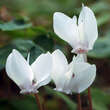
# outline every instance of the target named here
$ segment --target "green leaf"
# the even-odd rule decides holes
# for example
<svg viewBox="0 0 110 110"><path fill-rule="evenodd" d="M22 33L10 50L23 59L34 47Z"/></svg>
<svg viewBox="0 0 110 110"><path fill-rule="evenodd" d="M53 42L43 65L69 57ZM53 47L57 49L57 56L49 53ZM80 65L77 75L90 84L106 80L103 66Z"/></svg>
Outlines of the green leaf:
<svg viewBox="0 0 110 110"><path fill-rule="evenodd" d="M31 48L30 53L30 64L32 64L36 59L39 55L45 52L46 51L39 46L37 44L35 47Z"/></svg>
<svg viewBox="0 0 110 110"><path fill-rule="evenodd" d="M89 57L100 58L109 58L110 56L110 38L108 37L102 37L104 38L99 38L96 42L94 46L93 50L89 51L88 55Z"/></svg>
<svg viewBox="0 0 110 110"><path fill-rule="evenodd" d="M105 93L105 92L100 89L95 88L90 90L93 90L91 91L92 93L93 109L94 108L96 110L108 110L108 106L110 103L109 104L110 100L110 94Z"/></svg>
<svg viewBox="0 0 110 110"><path fill-rule="evenodd" d="M12 49L16 49L20 51L24 56L24 57L28 57L27 56L30 51L31 56L30 54L30 63L31 63L43 52L45 51L40 47L30 40L25 40L17 39L15 40L14 40L9 44L1 48L0 49L0 70L4 68L5 66L6 60L9 54L11 53Z"/></svg>
<svg viewBox="0 0 110 110"><path fill-rule="evenodd" d="M97 19L98 23L98 27L99 26L106 24L108 21L109 23L110 18L110 14L108 13L102 13Z"/></svg>
<svg viewBox="0 0 110 110"><path fill-rule="evenodd" d="M65 103L66 103L70 110L75 110L76 108L76 104L67 96L62 93L56 91L47 86L45 88L48 94L51 94L62 99L62 101L63 99Z"/></svg>
<svg viewBox="0 0 110 110"><path fill-rule="evenodd" d="M33 97L29 96L25 97L23 99L19 98L17 98L12 100L12 98L9 103L11 107L12 108L16 110L39 110L37 106L36 101Z"/></svg>
<svg viewBox="0 0 110 110"><path fill-rule="evenodd" d="M26 51L26 52L30 51L31 48L35 46L35 43L34 42L30 40L29 40L18 39L14 40L10 43L16 47L14 48L17 48L19 50Z"/></svg>
<svg viewBox="0 0 110 110"><path fill-rule="evenodd" d="M36 44L41 46L44 50L49 51L53 51L54 46L54 42L53 39L46 34L45 35L43 34L38 36L36 36L38 37L34 40Z"/></svg>
<svg viewBox="0 0 110 110"><path fill-rule="evenodd" d="M19 37L24 38L33 38L31 39L38 37L36 36L45 35L47 34L47 30L44 28L40 26L33 26L33 27L25 29L26 30L21 30L17 31L19 30L9 31L6 32L10 37L15 38L21 38Z"/></svg>
<svg viewBox="0 0 110 110"><path fill-rule="evenodd" d="M91 6L92 10L96 13L99 13L103 11L103 12L106 11L110 10L110 4L106 3L108 2L102 1L100 1L95 3Z"/></svg>
<svg viewBox="0 0 110 110"><path fill-rule="evenodd" d="M39 110L37 105L36 102L35 98L34 97L30 95L29 97L29 95L27 96L28 95L21 97L16 97L8 99L10 100L6 99L2 99L1 97L0 102L0 109L5 110Z"/></svg>
<svg viewBox="0 0 110 110"><path fill-rule="evenodd" d="M14 21L11 21L6 23L0 24L0 29L3 31L8 31L19 30L31 27L33 25L31 23L25 24L19 24Z"/></svg>

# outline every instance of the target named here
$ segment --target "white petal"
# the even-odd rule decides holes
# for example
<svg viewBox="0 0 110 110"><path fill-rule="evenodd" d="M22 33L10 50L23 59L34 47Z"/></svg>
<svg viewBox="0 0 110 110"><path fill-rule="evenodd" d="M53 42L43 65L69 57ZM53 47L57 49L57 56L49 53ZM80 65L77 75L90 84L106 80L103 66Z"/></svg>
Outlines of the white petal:
<svg viewBox="0 0 110 110"><path fill-rule="evenodd" d="M61 92L68 94L72 94L72 91L70 90L65 90L61 88L55 88L54 90Z"/></svg>
<svg viewBox="0 0 110 110"><path fill-rule="evenodd" d="M50 53L49 52L45 54L41 54L35 61L31 66L32 68L32 70L34 74L34 78L36 81L38 85L41 85L39 87L47 84L47 81L49 84L50 79L51 78L49 78L52 71L52 58ZM43 84L40 84L41 83Z"/></svg>
<svg viewBox="0 0 110 110"><path fill-rule="evenodd" d="M24 88L28 86L28 87L32 85L33 75L32 71L29 65L23 57L17 50L13 50L12 52L8 57L6 63L6 71L9 77L21 88L23 87Z"/></svg>
<svg viewBox="0 0 110 110"><path fill-rule="evenodd" d="M85 62L84 59L84 54L77 54L76 58L74 55L73 59L73 62Z"/></svg>
<svg viewBox="0 0 110 110"><path fill-rule="evenodd" d="M66 79L65 75L68 70L68 64L67 60L65 56L61 51L57 49L58 50L56 50L52 53L53 65L52 74L52 78L54 81L56 85L57 90L58 89L62 89L64 86L65 81Z"/></svg>
<svg viewBox="0 0 110 110"><path fill-rule="evenodd" d="M96 76L96 66L95 65L91 65L87 63L81 63L83 64L78 63L80 64L75 64L75 66L77 66L74 70L74 77L71 79L70 84L71 87L73 92L80 93L87 89L93 82ZM81 69L80 71L78 70Z"/></svg>
<svg viewBox="0 0 110 110"><path fill-rule="evenodd" d="M41 87L42 86L47 85L51 80L51 75L49 75L45 77L39 82L35 85L37 88L37 89Z"/></svg>
<svg viewBox="0 0 110 110"><path fill-rule="evenodd" d="M77 17L75 16L73 16L73 20L74 24L78 25L77 24Z"/></svg>
<svg viewBox="0 0 110 110"><path fill-rule="evenodd" d="M72 86L71 85L72 83L71 83L71 78L77 75L77 73L79 73L85 70L85 69L87 69L90 65L86 63L83 63L84 61L83 61L83 58L82 55L78 55L75 57L73 58L73 61L69 64L69 69L68 69L69 71L65 75L66 76L66 82L65 82L64 90L71 90ZM84 67L82 68L82 67ZM71 84L70 83L71 83Z"/></svg>
<svg viewBox="0 0 110 110"><path fill-rule="evenodd" d="M30 53L28 53L27 60L27 61L29 65L30 57Z"/></svg>
<svg viewBox="0 0 110 110"><path fill-rule="evenodd" d="M84 30L83 28L84 32L84 35L85 39L89 45L88 45L90 50L91 48L92 50L95 40L96 42L96 40L98 36L97 22L94 14L90 8L86 7L83 6L82 10L79 16L78 23L79 26L82 22L83 24Z"/></svg>
<svg viewBox="0 0 110 110"><path fill-rule="evenodd" d="M75 45L76 47L76 44L78 41L77 42L78 38L78 28L76 23L76 19L77 20L75 16L73 19L69 17L62 13L58 12L57 11L54 15L53 22L54 31L59 37L67 42L74 48Z"/></svg>
<svg viewBox="0 0 110 110"><path fill-rule="evenodd" d="M81 44L85 45L82 43L85 43L86 40L84 34L84 23L82 21L78 26L79 38L80 45Z"/></svg>
<svg viewBox="0 0 110 110"><path fill-rule="evenodd" d="M71 68L72 66L72 62L69 66L69 71L65 73L67 74L63 74L65 75L65 81L64 85L63 90L66 94L71 94L72 92L72 90L70 84L71 79L73 75L73 68Z"/></svg>

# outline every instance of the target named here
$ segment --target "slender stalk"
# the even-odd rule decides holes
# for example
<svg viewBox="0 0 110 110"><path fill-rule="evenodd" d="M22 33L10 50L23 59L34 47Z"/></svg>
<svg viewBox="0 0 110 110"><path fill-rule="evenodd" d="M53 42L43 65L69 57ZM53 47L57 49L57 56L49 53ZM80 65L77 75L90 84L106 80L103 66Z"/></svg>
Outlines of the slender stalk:
<svg viewBox="0 0 110 110"><path fill-rule="evenodd" d="M43 110L43 108L40 102L38 94L36 94L38 93L34 94L36 99L36 103L38 104L39 110Z"/></svg>
<svg viewBox="0 0 110 110"><path fill-rule="evenodd" d="M77 95L78 103L78 110L82 110L81 101L80 94Z"/></svg>
<svg viewBox="0 0 110 110"><path fill-rule="evenodd" d="M89 110L93 110L92 105L92 101L90 88L89 86L88 91L88 96L89 106Z"/></svg>
<svg viewBox="0 0 110 110"><path fill-rule="evenodd" d="M93 110L92 104L92 100L91 95L90 86L88 89L88 96L89 106L89 110ZM84 61L87 62L87 56L88 55L84 54L83 53Z"/></svg>

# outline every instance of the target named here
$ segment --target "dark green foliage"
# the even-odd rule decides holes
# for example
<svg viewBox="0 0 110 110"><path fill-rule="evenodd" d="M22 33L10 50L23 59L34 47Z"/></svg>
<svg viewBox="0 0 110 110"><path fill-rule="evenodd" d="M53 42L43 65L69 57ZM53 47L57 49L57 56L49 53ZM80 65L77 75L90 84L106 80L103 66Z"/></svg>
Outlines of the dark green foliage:
<svg viewBox="0 0 110 110"><path fill-rule="evenodd" d="M92 96L93 102L93 106L95 110L108 110L108 107L110 103L110 94L108 93L103 92L101 89L95 89L97 88L93 89L92 90Z"/></svg>
<svg viewBox="0 0 110 110"><path fill-rule="evenodd" d="M13 21L15 20L4 23L0 24L0 29L3 31L10 31L23 29L31 27L33 25L31 23L25 24L26 23L20 24L20 21Z"/></svg>
<svg viewBox="0 0 110 110"><path fill-rule="evenodd" d="M36 58L43 52L44 52L42 48L36 45L33 41L29 40L25 40L17 39L15 40L14 40L9 44L1 48L0 49L0 69L3 69L5 67L5 63L8 56L12 51L14 49L16 49L20 51L24 56L24 57L28 57L27 56L29 52L31 53L30 62L32 63L35 59Z"/></svg>
<svg viewBox="0 0 110 110"><path fill-rule="evenodd" d="M52 51L54 47L54 42L51 36L50 38L46 33L46 35L41 35L36 37L38 38L35 39L35 43L38 45L39 45L47 51Z"/></svg>
<svg viewBox="0 0 110 110"><path fill-rule="evenodd" d="M88 53L88 56L96 58L109 58L110 56L110 37L102 37L104 38L99 38L96 42L94 46L94 49Z"/></svg>
<svg viewBox="0 0 110 110"><path fill-rule="evenodd" d="M56 91L47 86L45 88L47 92L47 94L51 94L55 96L56 97L61 98L67 105L69 109L70 110L76 109L76 104L66 95L65 95L62 93Z"/></svg>
<svg viewBox="0 0 110 110"><path fill-rule="evenodd" d="M7 99L0 99L0 109L3 110L38 110L36 103L35 98L31 96L26 96L28 97L24 96L26 97L16 98L16 97L9 100Z"/></svg>

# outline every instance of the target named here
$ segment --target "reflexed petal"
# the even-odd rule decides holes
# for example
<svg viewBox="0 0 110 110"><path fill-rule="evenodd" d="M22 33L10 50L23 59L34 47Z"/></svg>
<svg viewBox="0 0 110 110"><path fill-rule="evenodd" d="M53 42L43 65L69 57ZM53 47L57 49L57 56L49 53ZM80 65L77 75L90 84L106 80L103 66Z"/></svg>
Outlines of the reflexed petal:
<svg viewBox="0 0 110 110"><path fill-rule="evenodd" d="M75 76L71 79L70 84L70 88L72 88L72 91L78 93L82 92L90 86L93 82L96 76L96 66L94 65L89 65L86 63L81 66L80 63L75 65L78 66L79 66L79 68L77 67L75 71L73 72L75 72ZM79 70L81 71L77 70L82 68L81 67L84 68L82 67L86 68L81 70L83 71Z"/></svg>
<svg viewBox="0 0 110 110"><path fill-rule="evenodd" d="M90 64L85 62L86 63L82 62L77 62L79 63L75 62L74 64L74 61L71 67L72 68L73 68L73 71L75 75L79 73L80 73L85 70L91 66ZM72 66L73 66L74 67L72 67Z"/></svg>
<svg viewBox="0 0 110 110"><path fill-rule="evenodd" d="M85 43L86 39L85 40L84 29L84 23L82 21L78 26L79 37L79 41L81 44Z"/></svg>
<svg viewBox="0 0 110 110"><path fill-rule="evenodd" d="M98 36L97 22L94 14L90 8L86 7L83 6L81 13L80 13L78 21L78 25L81 25L79 24L83 23L84 31L84 36L86 41L87 39L87 43L90 45L88 45L90 50L91 48L92 50L95 40L96 42L96 40Z"/></svg>
<svg viewBox="0 0 110 110"><path fill-rule="evenodd" d="M84 59L84 54L77 54L77 56L73 56L73 60L72 61L69 65L69 74L72 74L68 76L70 76L70 78L73 74L75 70L80 71L81 71L89 66L90 65L86 63L83 62L85 62ZM80 65L78 67L77 65L80 63ZM85 66L82 68L82 67L85 63Z"/></svg>
<svg viewBox="0 0 110 110"><path fill-rule="evenodd" d="M66 72L66 74L65 74L65 83L64 84L63 90L66 94L71 94L72 93L71 87L70 87L70 81L71 81L71 79L74 76L74 73L73 73L73 68L70 68L70 67L72 67L72 63L70 63L70 65L69 65L69 71L68 72ZM70 66L71 65L71 66Z"/></svg>
<svg viewBox="0 0 110 110"><path fill-rule="evenodd" d="M75 16L73 16L73 20L74 24L78 25L77 24L77 17Z"/></svg>
<svg viewBox="0 0 110 110"><path fill-rule="evenodd" d="M53 22L54 32L62 39L66 41L74 48L75 45L76 47L76 44L78 41L77 42L78 38L78 28L76 22L76 17L73 18L73 19L69 17L62 13L58 12L57 11L54 15Z"/></svg>
<svg viewBox="0 0 110 110"><path fill-rule="evenodd" d="M84 64L84 59L82 54L79 54L75 57L74 55L73 60L69 65L69 69L67 70L69 70L66 74L66 79L65 83L66 81L64 88L64 90L71 90L71 83L70 85L71 81L71 78L74 78L76 72L77 73L82 72L83 71L90 66L89 64L85 63ZM82 67L83 67L83 68L82 69ZM70 93L71 93L71 92L70 91Z"/></svg>
<svg viewBox="0 0 110 110"><path fill-rule="evenodd" d="M73 62L85 62L84 59L84 54L77 54L76 58L74 55L73 59Z"/></svg>
<svg viewBox="0 0 110 110"><path fill-rule="evenodd" d="M24 58L17 50L13 50L12 52L8 57L6 63L6 71L9 77L21 88L21 87L26 88L32 85L33 75L32 71L29 65Z"/></svg>
<svg viewBox="0 0 110 110"><path fill-rule="evenodd" d="M49 75L45 77L39 82L35 85L37 88L37 89L41 87L42 86L47 85L51 80L51 76Z"/></svg>
<svg viewBox="0 0 110 110"><path fill-rule="evenodd" d="M38 82L36 83L41 85L39 86L46 85L48 81L49 84L50 79L51 78L49 78L52 71L52 58L50 53L49 52L45 54L41 54L35 61L31 66L32 68L32 72L33 70L35 81ZM40 84L41 83L43 84Z"/></svg>
<svg viewBox="0 0 110 110"><path fill-rule="evenodd" d="M58 89L62 89L64 86L65 81L66 79L65 75L68 70L68 64L67 60L65 56L61 51L57 49L58 50L56 50L52 53L53 63L52 80L53 79L56 85L57 90Z"/></svg>

